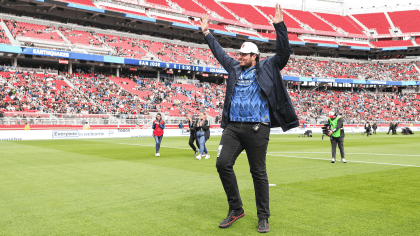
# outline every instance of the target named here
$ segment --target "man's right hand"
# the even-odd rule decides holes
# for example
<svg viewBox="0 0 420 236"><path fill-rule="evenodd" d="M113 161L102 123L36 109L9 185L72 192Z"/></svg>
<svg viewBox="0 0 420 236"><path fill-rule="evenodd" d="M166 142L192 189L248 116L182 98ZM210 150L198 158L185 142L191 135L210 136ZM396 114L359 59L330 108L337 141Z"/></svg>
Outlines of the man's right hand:
<svg viewBox="0 0 420 236"><path fill-rule="evenodd" d="M209 23L208 16L207 14L203 14L201 20L201 28L203 33L209 30ZM206 33L205 35L207 35Z"/></svg>

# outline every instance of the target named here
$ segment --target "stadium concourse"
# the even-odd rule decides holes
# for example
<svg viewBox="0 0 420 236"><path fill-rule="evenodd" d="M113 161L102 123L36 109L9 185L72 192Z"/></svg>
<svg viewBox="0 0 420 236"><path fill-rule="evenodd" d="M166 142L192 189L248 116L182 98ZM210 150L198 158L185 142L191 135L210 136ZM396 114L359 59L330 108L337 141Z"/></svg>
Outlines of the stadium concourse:
<svg viewBox="0 0 420 236"><path fill-rule="evenodd" d="M126 126L131 127L138 126L147 127L157 111L164 114L170 128L175 128L178 123L183 121L186 114L196 115L202 110L206 111L213 124L218 124L223 106L226 74L206 45L199 30L201 14L210 14L210 29L231 57L236 58L236 50L245 41L254 41L260 47L262 59L273 55L275 48L275 33L267 17L275 11L273 7L233 3L222 1L182 0L120 0L65 0L61 1L45 0L42 4L32 3L22 11L16 6L28 4L25 0L5 0L0 15L0 66L0 108L3 112L2 128L20 129L26 120L41 127L59 125L78 127L85 121L91 122L91 128ZM383 124L393 121L418 124L419 120L420 27L406 20L407 15L413 20L420 19L420 11L413 6L403 8L372 9L362 13L349 11L325 12L309 9L305 11L284 7L284 17L293 54L282 72L301 123L316 125L323 121L329 110L341 110L348 124L360 124L367 120Z"/></svg>

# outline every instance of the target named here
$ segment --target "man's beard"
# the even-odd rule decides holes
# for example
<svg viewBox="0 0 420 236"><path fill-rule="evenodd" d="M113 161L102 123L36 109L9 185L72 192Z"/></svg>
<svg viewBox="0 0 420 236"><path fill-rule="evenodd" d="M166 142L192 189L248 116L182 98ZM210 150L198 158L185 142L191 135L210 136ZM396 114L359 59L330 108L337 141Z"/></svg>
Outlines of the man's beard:
<svg viewBox="0 0 420 236"><path fill-rule="evenodd" d="M252 66L252 62L248 62L250 63L245 64L242 66L241 67L246 69L251 67Z"/></svg>

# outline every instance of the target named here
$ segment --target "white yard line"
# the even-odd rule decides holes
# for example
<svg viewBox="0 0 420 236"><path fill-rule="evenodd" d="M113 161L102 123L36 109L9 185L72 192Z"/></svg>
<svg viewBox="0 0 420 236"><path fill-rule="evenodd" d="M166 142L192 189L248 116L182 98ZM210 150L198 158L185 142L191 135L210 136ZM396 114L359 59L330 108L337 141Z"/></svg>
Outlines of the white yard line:
<svg viewBox="0 0 420 236"><path fill-rule="evenodd" d="M323 158L305 157L297 156L281 155L277 155L274 153L297 153L295 154L302 153L325 153L329 154L331 152L268 152L267 155L274 156L284 157L295 158L306 159L321 160L325 160L330 161L330 159ZM386 163L374 162L363 161L345 160L348 162L361 163L368 164L389 165L395 166L412 167L420 167L420 166L403 164ZM155 145L146 145L136 144L118 143L124 145L144 146L151 147L155 147ZM160 146L166 148L180 149L187 150L191 150L191 148L182 148L170 146ZM409 155L391 154L375 154L377 155L387 155L408 156L420 156L420 155ZM350 153L352 155L363 154L376 155L372 153ZM207 150L216 152L218 150ZM346 153L347 156L349 153Z"/></svg>

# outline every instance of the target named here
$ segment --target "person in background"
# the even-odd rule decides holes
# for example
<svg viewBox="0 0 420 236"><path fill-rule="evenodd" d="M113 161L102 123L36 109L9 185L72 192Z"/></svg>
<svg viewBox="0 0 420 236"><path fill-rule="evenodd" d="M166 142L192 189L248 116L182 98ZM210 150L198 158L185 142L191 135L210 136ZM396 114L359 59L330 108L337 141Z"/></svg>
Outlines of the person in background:
<svg viewBox="0 0 420 236"><path fill-rule="evenodd" d="M332 159L331 163L336 163L336 151L337 143L340 151L342 163L346 163L345 157L344 146L344 127L343 125L344 121L342 117L335 112L331 111L329 113L329 118L328 120L332 130L329 131L328 136L330 136L330 138L332 149Z"/></svg>
<svg viewBox="0 0 420 236"><path fill-rule="evenodd" d="M30 130L30 127L29 122L26 122L25 125L24 130Z"/></svg>
<svg viewBox="0 0 420 236"><path fill-rule="evenodd" d="M376 123L377 122L373 123L372 127L373 131L373 132L376 136L377 124Z"/></svg>
<svg viewBox="0 0 420 236"><path fill-rule="evenodd" d="M85 125L83 126L83 130L90 130L90 126L88 122L85 122Z"/></svg>
<svg viewBox="0 0 420 236"><path fill-rule="evenodd" d="M203 156L205 152L206 154L205 160L210 158L210 156L206 147L205 144L209 137L210 137L209 122L207 119L207 116L205 112L200 112L200 116L197 120L195 125L196 135L199 142L199 154L196 158L201 161L202 154Z"/></svg>
<svg viewBox="0 0 420 236"><path fill-rule="evenodd" d="M155 156L160 156L159 149L160 151L160 147L164 132L165 127L165 123L162 119L161 113L159 113L156 115L156 119L153 123L152 128L154 130L153 132L153 136L155 140L156 144L156 151Z"/></svg>
<svg viewBox="0 0 420 236"><path fill-rule="evenodd" d="M195 126L195 122L192 119L191 115L189 114L186 115L186 116L188 127L189 128L188 131L190 134L189 145L193 150L195 154L194 153L195 158L198 154L198 152L199 150L195 147L194 142L194 140L198 148L200 147L198 140L196 136Z"/></svg>
<svg viewBox="0 0 420 236"><path fill-rule="evenodd" d="M184 127L184 126L180 120L180 123L178 125L179 129L183 129Z"/></svg>

